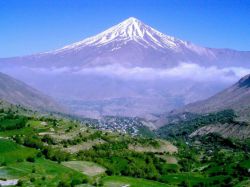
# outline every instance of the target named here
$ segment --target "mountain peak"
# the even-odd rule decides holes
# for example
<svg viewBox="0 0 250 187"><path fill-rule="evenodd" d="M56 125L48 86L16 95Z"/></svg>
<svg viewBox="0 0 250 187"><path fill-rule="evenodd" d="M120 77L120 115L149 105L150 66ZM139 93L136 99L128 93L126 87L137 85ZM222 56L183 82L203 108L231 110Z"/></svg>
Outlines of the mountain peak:
<svg viewBox="0 0 250 187"><path fill-rule="evenodd" d="M125 20L118 24L118 25L126 27L128 27L132 25L135 26L144 26L145 27L146 26L143 22L138 19L134 17L129 17L129 18Z"/></svg>
<svg viewBox="0 0 250 187"><path fill-rule="evenodd" d="M165 35L164 34L145 24L141 21L133 17L129 17L129 18L97 35L86 39L76 43L66 46L63 48L56 51L58 52L70 49L78 49L87 46L96 46L98 47L110 44L112 43L112 46L117 49L131 41L135 42L145 48L152 48L157 49L168 48L175 49L182 44L186 43L173 37Z"/></svg>
<svg viewBox="0 0 250 187"><path fill-rule="evenodd" d="M128 39L143 38L146 33L147 32L151 32L151 30L152 28L143 23L139 20L133 17L131 17L118 24L103 32L104 33L114 33L116 37L117 36L125 38L123 39Z"/></svg>
<svg viewBox="0 0 250 187"><path fill-rule="evenodd" d="M141 21L136 18L132 17L131 17L127 19L117 25L111 28L117 27L116 28L118 29L119 27L120 31L125 32L121 30L124 30L122 29L133 31L137 31L135 32L129 33L127 34L131 37L134 36L138 36L138 34L142 34L140 36L142 37L143 34L140 32L144 32L150 27L146 25Z"/></svg>
<svg viewBox="0 0 250 187"><path fill-rule="evenodd" d="M130 17L128 18L121 23L127 22L128 23L140 23L142 22L138 19L134 17Z"/></svg>

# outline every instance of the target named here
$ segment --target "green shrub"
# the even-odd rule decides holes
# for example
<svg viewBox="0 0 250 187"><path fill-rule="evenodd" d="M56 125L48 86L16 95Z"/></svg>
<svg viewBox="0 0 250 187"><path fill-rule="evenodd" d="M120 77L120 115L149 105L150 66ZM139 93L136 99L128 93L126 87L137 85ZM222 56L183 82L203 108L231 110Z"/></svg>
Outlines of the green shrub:
<svg viewBox="0 0 250 187"><path fill-rule="evenodd" d="M33 157L28 157L26 160L26 161L31 162L35 162L35 158Z"/></svg>
<svg viewBox="0 0 250 187"><path fill-rule="evenodd" d="M82 181L78 179L74 179L72 180L70 185L72 186L70 187L73 187L77 185L82 184Z"/></svg>

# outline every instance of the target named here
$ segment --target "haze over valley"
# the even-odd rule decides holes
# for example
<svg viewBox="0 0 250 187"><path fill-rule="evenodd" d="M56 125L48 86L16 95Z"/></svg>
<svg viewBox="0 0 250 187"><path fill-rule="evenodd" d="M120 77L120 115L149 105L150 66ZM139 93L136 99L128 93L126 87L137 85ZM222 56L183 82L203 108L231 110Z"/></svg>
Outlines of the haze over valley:
<svg viewBox="0 0 250 187"><path fill-rule="evenodd" d="M94 36L64 47L60 49L26 56L0 59L0 65L1 71L21 80L50 96L56 100L69 108L78 115L97 118L107 115L115 115L133 117L141 117L154 120L156 115L164 113L189 103L209 97L230 85L246 74L250 72L250 52L239 51L228 49L217 49L201 47L190 42L184 41L171 36L166 35L152 28L134 17L130 17L124 21Z"/></svg>
<svg viewBox="0 0 250 187"><path fill-rule="evenodd" d="M154 0L145 1L81 0L69 1L65 0L21 1L0 1L0 31L1 40L0 51L0 186L45 187L250 187L250 64L249 31L250 3L246 1L214 1L176 1Z"/></svg>

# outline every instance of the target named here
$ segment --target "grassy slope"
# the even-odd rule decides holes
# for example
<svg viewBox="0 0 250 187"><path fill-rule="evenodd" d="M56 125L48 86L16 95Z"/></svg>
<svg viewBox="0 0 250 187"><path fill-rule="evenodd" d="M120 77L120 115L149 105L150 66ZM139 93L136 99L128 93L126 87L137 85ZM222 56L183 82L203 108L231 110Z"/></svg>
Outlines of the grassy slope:
<svg viewBox="0 0 250 187"><path fill-rule="evenodd" d="M0 168L0 177L9 178L18 178L22 180L27 180L34 177L35 181L32 185L28 182L25 182L25 185L29 186L42 184L46 186L56 186L60 180L64 180L69 181L73 179L82 179L86 177L81 173L69 168L52 161L41 158L36 158L35 162L28 162L24 160L29 157L34 157L38 150L21 146L9 140L4 139L0 139L0 163L4 163L5 166Z"/></svg>
<svg viewBox="0 0 250 187"><path fill-rule="evenodd" d="M104 186L105 187L117 187L129 185L127 186L131 187L168 187L169 185L154 181L150 181L150 180L135 178L129 177L113 176L109 176L111 177L106 177L102 179Z"/></svg>
<svg viewBox="0 0 250 187"><path fill-rule="evenodd" d="M61 163L65 166L80 172L86 175L91 177L96 176L102 174L106 173L105 172L105 168L104 168L101 166L97 164L92 162L82 161L69 161L67 162L66 162Z"/></svg>
<svg viewBox="0 0 250 187"><path fill-rule="evenodd" d="M1 163L5 162L6 164L17 161L19 159L25 159L30 156L33 156L38 152L34 149L33 149L18 145L12 141L5 139L0 139L0 159L0 163Z"/></svg>
<svg viewBox="0 0 250 187"><path fill-rule="evenodd" d="M20 177L22 179L24 179L35 178L35 182L32 184L35 185L35 186L41 184L49 186L56 186L59 182L60 181L69 181L73 179L78 179L80 180L85 177L84 175L69 168L52 161L41 158L37 159L34 163L28 162L15 163L11 164L7 167L9 174Z"/></svg>

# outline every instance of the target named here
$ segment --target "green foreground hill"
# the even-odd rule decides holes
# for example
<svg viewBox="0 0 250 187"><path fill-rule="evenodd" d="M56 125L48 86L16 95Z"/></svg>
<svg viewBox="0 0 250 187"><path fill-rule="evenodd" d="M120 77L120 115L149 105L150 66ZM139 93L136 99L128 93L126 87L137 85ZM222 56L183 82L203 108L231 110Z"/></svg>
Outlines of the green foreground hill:
<svg viewBox="0 0 250 187"><path fill-rule="evenodd" d="M100 186L119 187L123 186L138 187L188 186L243 186L249 184L250 157L249 152L240 147L227 146L216 144L209 139L199 140L201 143L185 142L183 138L177 137L168 141L163 139L151 138L98 130L93 128L89 124L67 118L62 118L51 116L43 116L30 112L25 113L18 106L10 107L0 110L0 184L5 184L8 182L21 186Z"/></svg>

